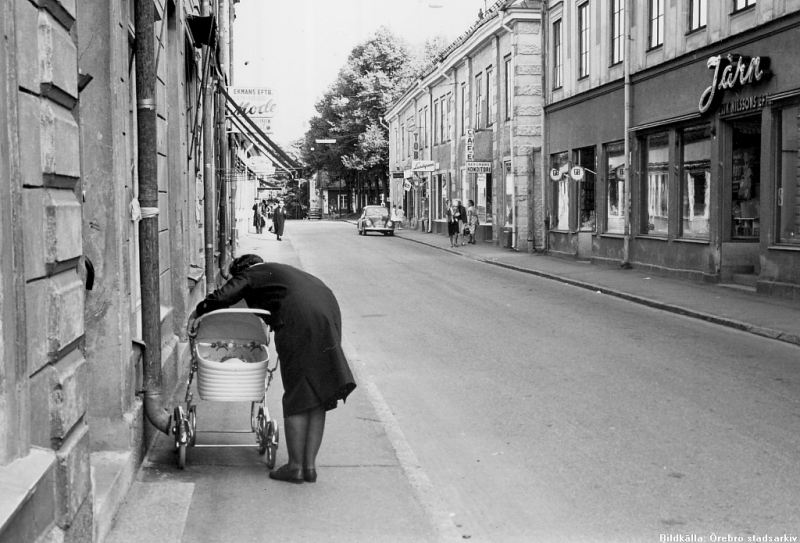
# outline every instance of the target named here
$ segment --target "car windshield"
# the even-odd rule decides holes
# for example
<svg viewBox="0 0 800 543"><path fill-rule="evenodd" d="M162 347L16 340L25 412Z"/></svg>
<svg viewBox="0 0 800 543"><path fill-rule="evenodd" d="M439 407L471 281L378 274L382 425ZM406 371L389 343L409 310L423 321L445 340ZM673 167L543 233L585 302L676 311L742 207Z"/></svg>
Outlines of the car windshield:
<svg viewBox="0 0 800 543"><path fill-rule="evenodd" d="M387 217L389 213L387 208L381 207L367 207L365 210L365 216L370 217Z"/></svg>

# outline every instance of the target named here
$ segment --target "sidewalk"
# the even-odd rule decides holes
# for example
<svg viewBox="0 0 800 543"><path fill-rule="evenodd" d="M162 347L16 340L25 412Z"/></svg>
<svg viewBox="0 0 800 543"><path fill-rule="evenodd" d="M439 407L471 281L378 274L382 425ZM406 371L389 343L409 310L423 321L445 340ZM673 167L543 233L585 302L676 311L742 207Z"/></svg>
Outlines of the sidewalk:
<svg viewBox="0 0 800 543"><path fill-rule="evenodd" d="M404 229L395 231L397 237L453 253L485 263L535 275L656 308L800 346L800 305L734 288L660 276L633 269L626 270L542 255L533 255L501 248L485 242L449 249L449 238L439 234Z"/></svg>

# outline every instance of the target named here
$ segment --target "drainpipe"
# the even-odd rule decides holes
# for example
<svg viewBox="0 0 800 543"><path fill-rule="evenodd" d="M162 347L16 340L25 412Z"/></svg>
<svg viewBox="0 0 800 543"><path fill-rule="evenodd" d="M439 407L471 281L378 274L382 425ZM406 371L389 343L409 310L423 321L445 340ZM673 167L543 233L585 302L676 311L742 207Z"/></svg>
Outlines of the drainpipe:
<svg viewBox="0 0 800 543"><path fill-rule="evenodd" d="M224 114L226 98L220 96L221 102L218 111L217 136L219 143L219 167L224 176L219 180L219 190L220 204L219 215L220 219L219 238L219 245L221 249L219 267L223 276L227 278L228 264L228 258L235 246L235 242L232 232L232 224L230 212L230 192L233 185L228 183L230 165L234 163L229 156L228 136L225 129L226 118ZM230 81L229 69L230 65L229 57L229 31L230 25L228 0L219 0L218 4L219 18L219 43L221 74L220 84L227 86Z"/></svg>
<svg viewBox="0 0 800 543"><path fill-rule="evenodd" d="M204 213L204 229L206 290L208 294L214 291L216 286L216 274L214 264L214 240L216 221L215 190L214 162L213 151L214 142L213 109L213 70L206 68L207 75L203 89L203 139ZM213 16L209 0L202 0L202 16L207 17ZM214 62L211 56L215 54L210 44L205 46L207 49L205 57L210 66Z"/></svg>
<svg viewBox="0 0 800 543"><path fill-rule="evenodd" d="M139 188L138 202L141 209L141 218L139 226L140 275L142 316L144 409L148 420L159 430L169 435L171 414L163 407L161 359L161 339L159 247L159 240L156 113L154 43L154 3L150 0L136 0L135 6L136 50L136 83L138 147L137 160Z"/></svg>
<svg viewBox="0 0 800 543"><path fill-rule="evenodd" d="M625 0L625 37L624 60L624 145L625 167L625 220L624 233L623 260L621 267L627 269L631 269L630 258L631 216L631 193L632 183L631 156L629 132L632 108L631 99L630 64L631 42L631 4L630 0Z"/></svg>
<svg viewBox="0 0 800 543"><path fill-rule="evenodd" d="M515 92L516 88L515 84L516 46L516 41L514 31L505 22L505 12L503 12L503 19L501 26L507 30L511 37L511 72L512 90L510 98L510 107L511 111L510 120L511 177L512 181L511 206L512 212L512 248L517 250L517 221L515 200L516 194L515 181L516 183L515 162L514 131L515 119ZM504 181L504 191L508 196L508 189L506 186L507 179L503 171ZM505 208L503 211L505 217Z"/></svg>

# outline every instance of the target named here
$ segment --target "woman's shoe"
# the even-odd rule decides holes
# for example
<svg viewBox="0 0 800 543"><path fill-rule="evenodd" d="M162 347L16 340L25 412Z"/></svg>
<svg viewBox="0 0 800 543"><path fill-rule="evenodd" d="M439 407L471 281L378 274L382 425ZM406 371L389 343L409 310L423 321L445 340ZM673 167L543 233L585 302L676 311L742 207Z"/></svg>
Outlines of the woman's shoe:
<svg viewBox="0 0 800 543"><path fill-rule="evenodd" d="M304 482L304 474L302 468L290 468L288 464L270 472L269 477L275 480L300 484Z"/></svg>
<svg viewBox="0 0 800 543"><path fill-rule="evenodd" d="M317 474L316 469L312 468L305 469L304 467L303 472L303 481L310 483L315 483L317 479Z"/></svg>

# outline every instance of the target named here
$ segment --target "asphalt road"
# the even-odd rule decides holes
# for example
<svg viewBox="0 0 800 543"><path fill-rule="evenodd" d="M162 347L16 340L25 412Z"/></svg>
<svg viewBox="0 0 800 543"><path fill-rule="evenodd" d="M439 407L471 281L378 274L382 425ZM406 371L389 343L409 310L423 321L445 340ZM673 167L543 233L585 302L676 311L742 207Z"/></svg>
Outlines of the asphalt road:
<svg viewBox="0 0 800 543"><path fill-rule="evenodd" d="M693 534L707 541L714 535L800 536L800 352L797 348L527 275L490 266L404 240L376 235L361 238L350 223L292 222L286 227L302 267L322 278L336 292L343 310L344 332L371 369L371 377L396 418L411 448L462 532L479 541L659 541L663 536Z"/></svg>

